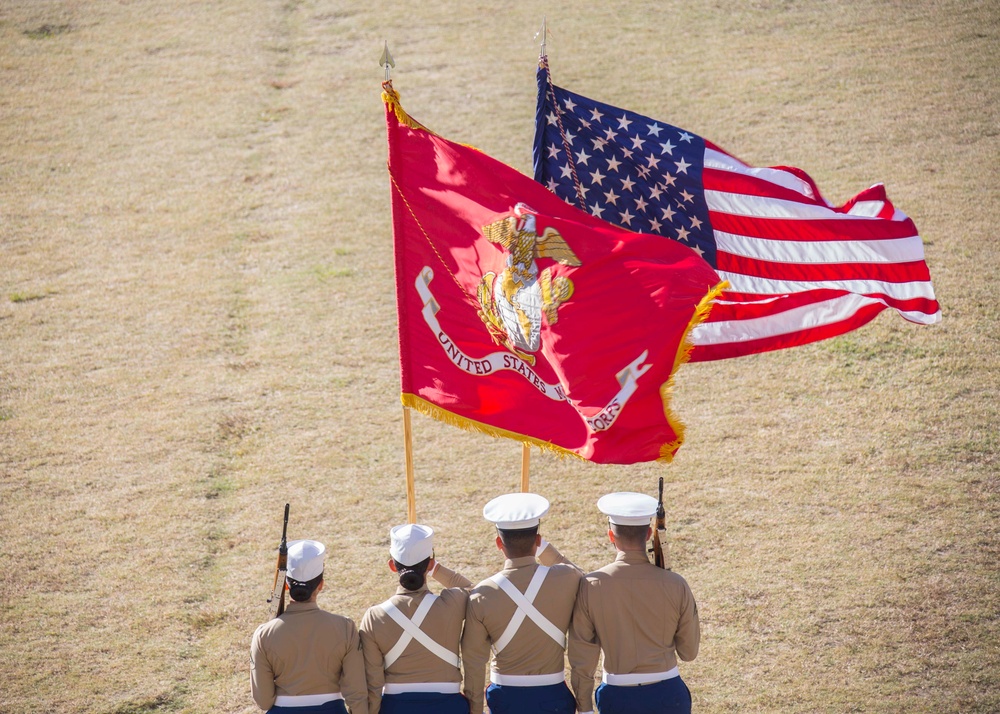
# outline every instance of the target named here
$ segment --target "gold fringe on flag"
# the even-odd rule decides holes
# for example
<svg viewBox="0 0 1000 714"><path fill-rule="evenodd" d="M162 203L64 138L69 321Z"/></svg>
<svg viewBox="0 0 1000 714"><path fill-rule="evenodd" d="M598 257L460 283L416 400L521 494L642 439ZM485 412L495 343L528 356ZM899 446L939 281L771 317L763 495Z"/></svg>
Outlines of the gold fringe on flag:
<svg viewBox="0 0 1000 714"><path fill-rule="evenodd" d="M409 116L401 106L399 93L393 88L391 79L382 83L382 99L384 103L392 107L397 118L400 123L414 129L420 129L426 131L431 131Z"/></svg>
<svg viewBox="0 0 1000 714"><path fill-rule="evenodd" d="M571 456L585 460L582 456L572 451L559 446L552 443L500 428L492 426L454 414L414 394L402 393L401 398L402 404L434 419L467 431L480 433L495 437L506 438L526 444L534 445L561 456Z"/></svg>
<svg viewBox="0 0 1000 714"><path fill-rule="evenodd" d="M683 335L670 377L660 388L660 393L666 419L677 437L674 442L660 446L660 457L656 461L668 463L672 461L674 453L679 449L684 439L685 425L674 413L669 403L677 372L682 365L689 361L694 345L690 338L690 332L707 318L713 305L713 300L729 287L728 281L722 281L711 289L700 301Z"/></svg>
<svg viewBox="0 0 1000 714"><path fill-rule="evenodd" d="M712 301L728 287L728 283L723 281L710 290L699 303L683 335L670 378L660 387L660 394L668 424L677 436L675 440L660 447L658 462L669 463L683 442L685 427L683 423L674 413L670 406L670 399L676 373L680 366L687 362L694 346L689 337L691 330L707 318L712 306ZM480 433L499 438L506 438L526 444L534 445L563 457L570 456L586 461L580 454L552 443L500 428L457 415L414 394L401 393L402 404L438 421L472 432Z"/></svg>

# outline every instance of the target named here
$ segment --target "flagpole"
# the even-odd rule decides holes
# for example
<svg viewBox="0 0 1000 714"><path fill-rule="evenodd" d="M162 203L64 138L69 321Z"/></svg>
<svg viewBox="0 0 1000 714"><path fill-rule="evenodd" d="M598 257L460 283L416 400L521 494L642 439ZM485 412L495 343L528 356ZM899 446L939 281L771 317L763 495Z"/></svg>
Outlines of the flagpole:
<svg viewBox="0 0 1000 714"><path fill-rule="evenodd" d="M412 447L412 431L410 409L403 405L404 447L407 511L407 518L409 523L416 523L415 490L414 471ZM384 87L391 82L391 69L395 67L395 62L390 52L387 39L384 43L384 49L379 61L380 66L384 67L385 73L385 80Z"/></svg>
<svg viewBox="0 0 1000 714"><path fill-rule="evenodd" d="M406 481L407 515L408 523L416 523L415 493L414 474L412 447L412 431L410 413L410 408L403 406L404 442Z"/></svg>
<svg viewBox="0 0 1000 714"><path fill-rule="evenodd" d="M540 49L539 66L545 70L546 92L551 100L553 110L567 164L570 169L577 196L577 207L588 212L582 185L577 173L576 165L563 123L561 110L556 99L547 58L547 28L544 16L542 27L539 33L542 37Z"/></svg>
<svg viewBox="0 0 1000 714"><path fill-rule="evenodd" d="M529 475L530 453L530 445L526 443L522 443L522 450L521 475L521 492L528 492L529 488Z"/></svg>

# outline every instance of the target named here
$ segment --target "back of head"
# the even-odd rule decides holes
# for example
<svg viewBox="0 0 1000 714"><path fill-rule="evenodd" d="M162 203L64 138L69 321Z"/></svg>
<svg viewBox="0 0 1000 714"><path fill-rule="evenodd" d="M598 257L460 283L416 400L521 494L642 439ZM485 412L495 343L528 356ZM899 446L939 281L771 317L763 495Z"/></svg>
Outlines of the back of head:
<svg viewBox="0 0 1000 714"><path fill-rule="evenodd" d="M548 512L550 505L548 500L537 494L520 492L501 495L488 502L483 510L484 518L495 525L505 552L510 559L535 555L540 519Z"/></svg>
<svg viewBox="0 0 1000 714"><path fill-rule="evenodd" d="M419 590L424 585L426 578L426 572L429 566L430 557L418 563L409 565L400 563L394 560L398 576L399 584L407 590L412 591Z"/></svg>
<svg viewBox="0 0 1000 714"><path fill-rule="evenodd" d="M287 580L291 599L298 602L306 602L312 597L315 591L323 581L323 574L326 550L322 543L312 540L298 540L288 544L287 571Z"/></svg>
<svg viewBox="0 0 1000 714"><path fill-rule="evenodd" d="M498 529L498 533L501 539L505 551L509 557L513 558L524 557L534 555L535 551L538 532L538 526L519 529Z"/></svg>
<svg viewBox="0 0 1000 714"><path fill-rule="evenodd" d="M291 578L287 578L289 589L289 595L292 600L298 602L308 602L312 597L316 590L323 581L323 574L320 575L308 581L299 581Z"/></svg>
<svg viewBox="0 0 1000 714"><path fill-rule="evenodd" d="M650 522L657 509L657 500L645 494L633 492L617 492L603 496L597 503L598 509L608 517L610 529L615 539L615 543L619 550L644 550L649 533Z"/></svg>
<svg viewBox="0 0 1000 714"><path fill-rule="evenodd" d="M394 562L400 585L407 590L414 591L419 589L424 585L426 574L433 552L433 529L427 526L418 524L405 524L390 529L390 555Z"/></svg>
<svg viewBox="0 0 1000 714"><path fill-rule="evenodd" d="M610 527L617 543L622 547L636 549L644 548L647 541L647 536L649 533L649 525L623 525L611 523Z"/></svg>

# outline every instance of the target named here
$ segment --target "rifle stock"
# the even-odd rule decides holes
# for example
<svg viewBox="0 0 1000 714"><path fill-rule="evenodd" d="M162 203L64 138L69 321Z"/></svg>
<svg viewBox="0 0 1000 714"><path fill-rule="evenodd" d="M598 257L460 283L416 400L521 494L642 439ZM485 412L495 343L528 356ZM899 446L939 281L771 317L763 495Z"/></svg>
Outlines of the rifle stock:
<svg viewBox="0 0 1000 714"><path fill-rule="evenodd" d="M285 595L287 588L285 577L287 570L287 556L288 552L287 541L287 529L289 514L289 504L286 503L284 509L283 525L281 541L279 545L276 569L271 594L267 601L268 604L272 603L279 587L280 591L279 600L275 616L279 616L284 613L285 605Z"/></svg>

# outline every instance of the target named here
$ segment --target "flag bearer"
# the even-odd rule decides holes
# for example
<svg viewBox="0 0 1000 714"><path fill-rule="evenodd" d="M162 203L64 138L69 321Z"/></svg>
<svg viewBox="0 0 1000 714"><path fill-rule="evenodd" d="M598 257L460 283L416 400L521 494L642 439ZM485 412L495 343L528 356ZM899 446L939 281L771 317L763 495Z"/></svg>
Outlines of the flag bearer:
<svg viewBox="0 0 1000 714"><path fill-rule="evenodd" d="M581 572L538 535L540 519L549 511L549 502L537 494L515 493L495 498L484 507L484 517L497 527L496 545L506 558L503 570L476 586L470 594L462 643L462 653L465 672L463 689L471 704L471 713L476 714L483 712L485 668L492 648L493 656L489 686L484 696L492 714L573 714L576 705L564 679L565 632L569 626ZM536 551L542 563L536 562Z"/></svg>
<svg viewBox="0 0 1000 714"><path fill-rule="evenodd" d="M677 660L692 661L698 653L700 634L697 607L689 586L680 575L657 567L648 561L646 544L652 533L650 523L657 506L656 498L636 493L613 493L600 498L597 508L610 519L608 535L617 552L615 562L585 576L580 583L569 640L569 660L572 668L571 679L579 713L593 713L594 674L602 649L604 654L604 673L596 694L597 707L601 714L690 714L691 694L679 675Z"/></svg>
<svg viewBox="0 0 1000 714"><path fill-rule="evenodd" d="M323 544L313 540L300 540L288 544L287 583L291 600L283 614L261 625L254 633L251 644L251 693L258 706L272 714L367 714L368 708L363 659L358 631L351 619L319 609L316 598L324 586L323 573L326 550Z"/></svg>
<svg viewBox="0 0 1000 714"><path fill-rule="evenodd" d="M469 703L460 692L459 647L471 581L437 562L433 555L433 530L425 525L407 524L390 529L389 569L399 576L399 587L390 599L369 609L361 621L360 632L366 666L369 712L376 714L469 714ZM438 596L430 592L426 584L428 574L446 587Z"/></svg>

